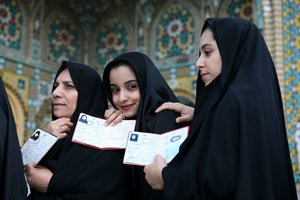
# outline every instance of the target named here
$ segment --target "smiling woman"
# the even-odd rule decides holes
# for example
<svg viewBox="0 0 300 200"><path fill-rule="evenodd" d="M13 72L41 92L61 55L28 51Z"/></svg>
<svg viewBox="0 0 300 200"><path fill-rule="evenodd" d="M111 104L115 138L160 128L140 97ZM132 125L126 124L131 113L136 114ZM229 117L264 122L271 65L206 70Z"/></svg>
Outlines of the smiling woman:
<svg viewBox="0 0 300 200"><path fill-rule="evenodd" d="M137 115L141 97L138 82L133 70L132 69L128 64L124 63L121 62L112 69L111 68L110 77L111 82L110 82L113 100L114 105L115 104L116 108L120 110L125 116L127 118L131 118L136 116Z"/></svg>
<svg viewBox="0 0 300 200"><path fill-rule="evenodd" d="M185 124L176 124L175 120L179 115L175 112L171 111L167 111L156 114L155 111L158 106L165 102L171 101L174 102L178 102L177 98L160 73L157 68L147 56L141 53L135 52L129 52L119 56L109 63L104 70L103 79L105 90L109 99L113 106L123 112L127 119L136 119L136 125L135 130L138 131L159 134L185 126ZM135 192L137 199L142 200L163 199L163 192L154 190L146 183L142 167L134 167L134 176L136 185Z"/></svg>

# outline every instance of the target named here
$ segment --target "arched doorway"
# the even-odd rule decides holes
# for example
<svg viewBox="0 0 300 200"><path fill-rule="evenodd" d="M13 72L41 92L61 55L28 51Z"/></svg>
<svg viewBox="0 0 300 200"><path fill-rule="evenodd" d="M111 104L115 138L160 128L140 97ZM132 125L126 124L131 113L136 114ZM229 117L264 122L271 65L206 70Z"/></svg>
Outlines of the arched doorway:
<svg viewBox="0 0 300 200"><path fill-rule="evenodd" d="M8 87L6 87L6 89L11 106L13 112L16 125L19 142L22 147L24 141L25 125L25 111L22 105L22 102L20 98Z"/></svg>

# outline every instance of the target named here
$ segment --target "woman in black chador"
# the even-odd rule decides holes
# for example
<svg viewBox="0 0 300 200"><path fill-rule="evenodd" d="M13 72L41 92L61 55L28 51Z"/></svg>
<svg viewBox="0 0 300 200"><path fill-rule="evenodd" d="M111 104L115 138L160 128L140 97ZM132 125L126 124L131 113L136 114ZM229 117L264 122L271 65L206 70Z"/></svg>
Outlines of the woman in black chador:
<svg viewBox="0 0 300 200"><path fill-rule="evenodd" d="M124 151L120 150L108 151L104 151L92 148L71 142L75 127L80 113L85 113L100 118L104 118L104 113L107 108L107 101L100 76L97 71L90 67L80 64L64 61L58 71L54 81L51 100L52 104L52 118L56 128L52 129L55 135L60 135L54 130L67 133L66 138L59 140L55 148L57 151L52 157L43 161L40 166L35 167L31 165L26 166L26 170L29 183L32 189L32 193L29 198L35 200L49 199L84 200L97 200L102 199L123 200L128 198L128 191L131 169L122 164Z"/></svg>
<svg viewBox="0 0 300 200"><path fill-rule="evenodd" d="M104 71L103 78L104 87L108 97L113 106L121 111L125 115L126 119L136 119L136 125L135 130L138 131L159 134L181 127L174 121L179 114L173 111L165 111L158 114L155 113L155 109L163 103L169 101L174 102L178 102L177 98L151 60L144 54L136 52L131 52L120 55L107 65ZM144 177L143 167L134 167L135 186L134 189L137 199L142 200L156 200L163 199L163 192L153 190L147 183Z"/></svg>
<svg viewBox="0 0 300 200"><path fill-rule="evenodd" d="M200 39L200 56L196 64L199 71L197 83L197 89L196 104L193 117L190 136L183 144L178 155L166 167L162 158L157 156L155 162L145 168L147 179L152 186L159 189L164 188L166 199L181 200L233 199L238 200L286 200L297 199L289 152L282 101L277 76L273 62L264 40L260 32L254 24L244 19L222 18L218 19L206 19ZM183 109L177 108L177 110L183 113Z"/></svg>
<svg viewBox="0 0 300 200"><path fill-rule="evenodd" d="M0 200L21 200L26 199L27 190L26 186L24 173L19 142L17 136L16 126L14 118L4 85L0 76L0 140Z"/></svg>

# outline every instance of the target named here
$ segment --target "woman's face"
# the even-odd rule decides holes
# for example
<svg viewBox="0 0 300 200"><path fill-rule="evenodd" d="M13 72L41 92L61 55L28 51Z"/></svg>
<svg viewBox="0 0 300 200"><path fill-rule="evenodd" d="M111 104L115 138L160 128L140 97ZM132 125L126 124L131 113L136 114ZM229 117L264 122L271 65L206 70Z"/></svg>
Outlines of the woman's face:
<svg viewBox="0 0 300 200"><path fill-rule="evenodd" d="M140 102L141 95L140 94L139 85L136 77L134 72L130 66L126 65L121 65L117 67L112 69L111 69L109 77L110 81L110 86L114 105L124 114L126 118L132 118L137 116L138 110Z"/></svg>
<svg viewBox="0 0 300 200"><path fill-rule="evenodd" d="M71 118L71 117L75 110L77 105L78 92L77 91L72 80L68 69L66 68L58 75L56 80L54 84L54 89L52 93L51 99L53 111L54 115L58 118L66 117L67 118Z"/></svg>
<svg viewBox="0 0 300 200"><path fill-rule="evenodd" d="M197 61L196 64L197 68L200 70L200 74L203 82L204 82L206 86L212 82L221 72L222 66L222 61L221 57L216 41L213 36L213 34L210 29L206 29L203 33L200 38L200 56Z"/></svg>

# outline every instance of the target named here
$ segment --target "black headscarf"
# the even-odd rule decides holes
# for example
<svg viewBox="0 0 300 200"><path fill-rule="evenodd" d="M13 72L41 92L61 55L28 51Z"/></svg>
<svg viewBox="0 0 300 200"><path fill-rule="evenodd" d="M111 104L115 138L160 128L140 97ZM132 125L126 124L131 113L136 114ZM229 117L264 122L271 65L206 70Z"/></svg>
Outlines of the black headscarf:
<svg viewBox="0 0 300 200"><path fill-rule="evenodd" d="M103 81L106 93L113 106L112 95L110 87L109 74L112 68L121 62L127 63L133 70L137 78L139 84L139 88L141 93L141 98L139 110L136 120L137 120L135 129L139 131L149 132L153 132L158 134L171 130L172 126L161 127L163 124L160 125L159 130L156 122L158 115L154 112L159 106L165 102L178 102L177 98L163 77L148 56L138 52L131 52L120 55L108 64L105 68L103 75ZM171 112L167 112L172 114L174 116L178 114Z"/></svg>
<svg viewBox="0 0 300 200"><path fill-rule="evenodd" d="M154 133L159 134L178 128L183 125L176 124L175 120L179 115L172 111L166 111L156 114L155 111L159 106L165 102L178 102L177 98L163 77L148 56L138 52L131 52L120 55L109 63L104 70L103 79L105 90L109 100L113 105L109 76L111 69L119 63L126 63L132 68L137 78L139 85L139 89L141 93L141 97L139 109L136 119L136 125L135 130L137 131ZM143 200L148 199L150 200L155 199L163 199L163 195L161 191L152 190L151 188L145 180L143 170L141 167L136 167L135 174L137 181L137 199Z"/></svg>
<svg viewBox="0 0 300 200"><path fill-rule="evenodd" d="M5 200L19 200L26 199L27 190L26 187L20 148L19 142L17 136L16 126L13 114L11 108L4 85L0 76L0 119L1 123L0 134L0 199Z"/></svg>
<svg viewBox="0 0 300 200"><path fill-rule="evenodd" d="M127 197L127 187L130 175L130 169L126 166L122 164L124 151L120 150L110 151L106 151L98 150L71 142L71 140L80 112L97 117L104 118L104 113L107 108L107 102L101 79L97 71L90 67L80 64L69 62L63 62L61 67L58 71L55 80L64 69L68 68L73 82L78 93L77 105L76 109L71 118L73 126L65 140L61 140L59 144L62 148L58 153L57 160L55 166L51 166L54 173L49 184L46 199L70 199L90 200L109 199L122 200ZM32 199L43 199L45 196ZM55 120L56 118L53 114L52 118Z"/></svg>
<svg viewBox="0 0 300 200"><path fill-rule="evenodd" d="M206 88L198 74L198 81L195 111L190 136L182 146L178 155L163 171L163 176L165 184L165 196L169 199L196 199L200 200L213 199L260 200L271 199L275 200L290 199L297 199L288 146L281 95L278 80L273 62L264 40L260 32L254 24L246 20L234 18L221 18L219 19L207 19L204 25L210 24L219 49L222 60L222 71L218 78ZM208 91L208 95L205 99L200 97Z"/></svg>

